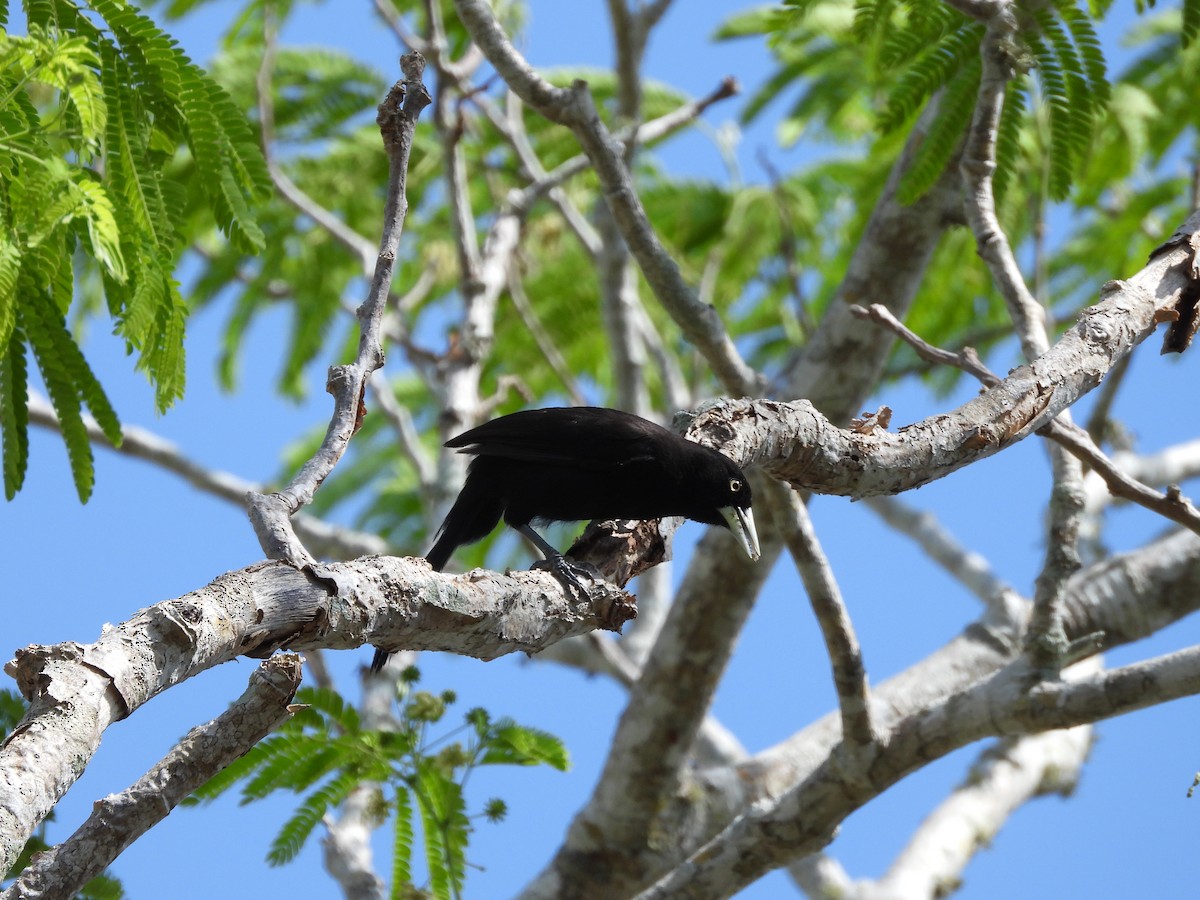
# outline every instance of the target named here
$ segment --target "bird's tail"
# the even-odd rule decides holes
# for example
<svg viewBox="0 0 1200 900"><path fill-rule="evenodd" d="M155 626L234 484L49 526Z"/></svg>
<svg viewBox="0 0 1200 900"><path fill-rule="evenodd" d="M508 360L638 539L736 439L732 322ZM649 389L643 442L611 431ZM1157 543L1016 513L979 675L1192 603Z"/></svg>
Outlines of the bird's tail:
<svg viewBox="0 0 1200 900"><path fill-rule="evenodd" d="M442 571L457 547L479 540L489 534L499 522L503 511L503 504L495 495L494 487L487 476L478 469L481 459L473 461L464 486L440 527L433 546L425 557L435 571Z"/></svg>
<svg viewBox="0 0 1200 900"><path fill-rule="evenodd" d="M391 651L376 648L372 660L369 671L373 674L377 674L383 669L391 655Z"/></svg>
<svg viewBox="0 0 1200 900"><path fill-rule="evenodd" d="M477 470L478 458L472 464L462 490L438 530L434 544L425 557L435 571L442 571L457 547L480 539L490 533L498 523L503 512L503 504L495 496L490 480L481 472ZM390 655L390 651L377 648L371 664L371 673L377 673L382 670Z"/></svg>

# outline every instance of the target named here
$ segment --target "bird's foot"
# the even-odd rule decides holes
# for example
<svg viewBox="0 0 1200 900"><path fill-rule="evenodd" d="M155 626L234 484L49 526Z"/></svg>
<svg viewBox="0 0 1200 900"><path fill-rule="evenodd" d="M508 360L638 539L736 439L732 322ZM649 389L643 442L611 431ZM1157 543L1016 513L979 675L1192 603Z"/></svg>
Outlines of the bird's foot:
<svg viewBox="0 0 1200 900"><path fill-rule="evenodd" d="M546 569L556 576L568 589L575 588L582 594L586 596L589 592L580 578L585 578L589 580L603 580L597 569L587 564L572 561L561 554L555 554L533 564L532 569Z"/></svg>

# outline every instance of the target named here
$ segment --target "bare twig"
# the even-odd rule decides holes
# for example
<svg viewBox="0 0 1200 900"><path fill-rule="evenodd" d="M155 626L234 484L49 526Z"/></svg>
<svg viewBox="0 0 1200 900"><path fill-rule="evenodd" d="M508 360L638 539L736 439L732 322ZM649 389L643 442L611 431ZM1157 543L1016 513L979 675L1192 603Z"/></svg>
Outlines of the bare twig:
<svg viewBox="0 0 1200 900"><path fill-rule="evenodd" d="M850 617L831 569L818 540L804 503L795 492L789 491L784 512L789 518L781 522L785 543L798 569L823 636L832 667L842 722L843 742L852 749L861 749L874 744L878 738L872 722L866 670Z"/></svg>
<svg viewBox="0 0 1200 900"><path fill-rule="evenodd" d="M1124 472L1095 444L1085 430L1073 424L1056 421L1047 426L1046 435L1089 465L1102 479L1113 496L1129 500L1155 512L1195 532L1200 533L1200 511L1182 494L1177 486L1171 486L1166 493L1159 492Z"/></svg>
<svg viewBox="0 0 1200 900"><path fill-rule="evenodd" d="M359 309L360 338L357 358L351 365L331 367L326 388L335 396L335 410L321 446L285 489L270 495L252 493L247 499L250 516L264 551L271 558L286 559L298 565L310 564L314 559L296 538L288 518L310 502L315 491L337 464L361 421L363 392L369 375L384 364L379 327L387 301L407 206L405 191L408 161L417 117L431 100L421 80L424 62L419 54L409 53L400 60L405 78L394 86L380 107L378 118L390 164L390 171L383 234L372 283L366 300Z"/></svg>
<svg viewBox="0 0 1200 900"><path fill-rule="evenodd" d="M407 409L398 403L386 378L378 369L371 377L368 383L376 406L388 421L397 437L399 445L416 472L418 482L422 489L427 489L434 479L434 468L428 453L422 444L411 415Z"/></svg>
<svg viewBox="0 0 1200 900"><path fill-rule="evenodd" d="M600 241L592 225L561 188L561 171L552 177L547 174L529 141L523 119L523 105L519 97L511 91L505 91L505 114L501 116L494 103L482 96L478 98L478 102L501 133L509 140L531 184L515 198L515 204L529 209L531 191L545 193L591 257L595 257L599 251ZM543 184L554 184L546 189Z"/></svg>
<svg viewBox="0 0 1200 900"><path fill-rule="evenodd" d="M1060 417L1047 423L1040 432L1084 462L1101 477L1112 495L1130 500L1200 534L1200 512L1175 488L1165 494L1154 490L1121 470L1094 442L1085 430ZM868 308L854 307L854 314L878 323L890 330L907 343L924 359L937 364L950 365L965 371L989 387L1000 383L1001 379L986 367L972 348L968 347L955 354L930 345L897 320L883 307L876 304Z"/></svg>

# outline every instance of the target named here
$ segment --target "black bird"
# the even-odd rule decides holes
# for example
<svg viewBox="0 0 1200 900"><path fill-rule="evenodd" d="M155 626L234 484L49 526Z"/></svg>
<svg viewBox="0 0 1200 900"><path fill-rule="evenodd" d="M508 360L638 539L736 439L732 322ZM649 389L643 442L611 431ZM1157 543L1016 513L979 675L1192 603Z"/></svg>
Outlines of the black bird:
<svg viewBox="0 0 1200 900"><path fill-rule="evenodd" d="M445 446L473 455L463 488L441 526L427 558L434 570L441 571L456 548L487 536L501 520L529 539L541 551L558 577L583 590L570 562L531 528L531 523L617 519L653 519L676 515L730 529L753 560L761 555L752 514L750 485L739 467L721 453L683 438L643 418L614 409L577 407L522 411L492 420L447 441ZM380 671L390 652L377 649L371 671Z"/></svg>

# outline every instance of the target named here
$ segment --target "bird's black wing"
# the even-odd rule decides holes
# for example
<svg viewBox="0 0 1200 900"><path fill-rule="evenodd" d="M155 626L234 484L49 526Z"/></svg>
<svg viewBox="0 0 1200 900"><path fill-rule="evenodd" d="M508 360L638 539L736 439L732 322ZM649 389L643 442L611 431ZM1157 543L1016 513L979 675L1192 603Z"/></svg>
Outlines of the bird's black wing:
<svg viewBox="0 0 1200 900"><path fill-rule="evenodd" d="M446 442L446 446L474 455L506 458L530 462L563 463L578 468L604 469L662 458L664 449L682 439L656 424L639 417L616 410L590 407L574 407L522 411L489 421Z"/></svg>

